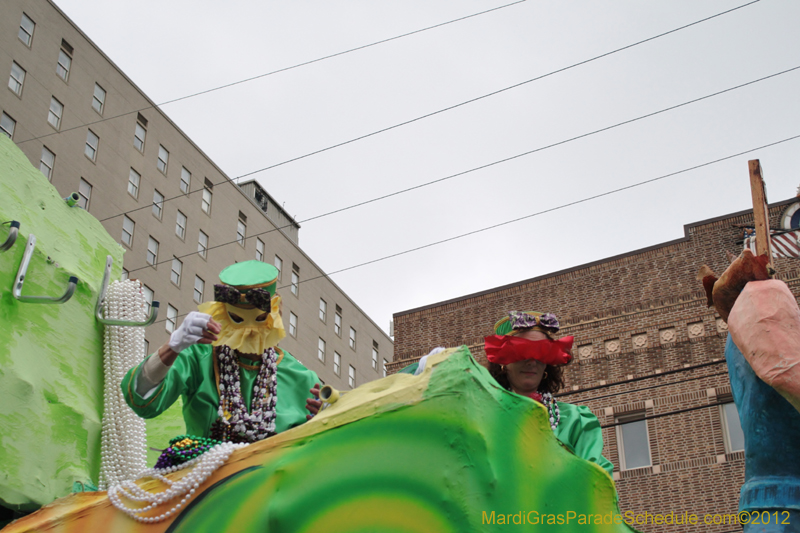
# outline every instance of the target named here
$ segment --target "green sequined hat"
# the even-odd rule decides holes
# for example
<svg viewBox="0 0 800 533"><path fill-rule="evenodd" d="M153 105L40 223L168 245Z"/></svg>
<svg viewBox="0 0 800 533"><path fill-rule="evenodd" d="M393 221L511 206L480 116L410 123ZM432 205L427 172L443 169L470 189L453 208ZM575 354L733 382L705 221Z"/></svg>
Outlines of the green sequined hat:
<svg viewBox="0 0 800 533"><path fill-rule="evenodd" d="M247 261L236 263L225 268L220 274L220 281L227 285L239 288L263 288L269 291L271 296L274 296L276 291L279 272L277 268L273 265L256 260Z"/></svg>

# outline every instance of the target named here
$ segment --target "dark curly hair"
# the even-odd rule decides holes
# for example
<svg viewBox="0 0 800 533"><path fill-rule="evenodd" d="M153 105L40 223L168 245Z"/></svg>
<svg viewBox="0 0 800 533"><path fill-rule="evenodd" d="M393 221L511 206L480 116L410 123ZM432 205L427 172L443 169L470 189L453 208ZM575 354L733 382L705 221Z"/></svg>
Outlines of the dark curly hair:
<svg viewBox="0 0 800 533"><path fill-rule="evenodd" d="M554 395L565 386L563 375L563 369L565 365L554 366L548 364L545 369L546 374L541 381L537 389L538 392L543 393L548 392ZM506 371L500 364L489 362L488 367L489 372L493 376L500 386L507 390L511 390ZM552 332L545 330L540 330L550 339L555 341ZM523 332L534 328L522 329L516 331Z"/></svg>

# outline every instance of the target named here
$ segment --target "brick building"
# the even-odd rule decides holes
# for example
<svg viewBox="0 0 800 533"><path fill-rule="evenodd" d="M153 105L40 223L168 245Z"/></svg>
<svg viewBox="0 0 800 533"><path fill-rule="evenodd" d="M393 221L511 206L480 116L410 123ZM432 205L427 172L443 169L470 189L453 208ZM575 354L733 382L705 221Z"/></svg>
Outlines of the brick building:
<svg viewBox="0 0 800 533"><path fill-rule="evenodd" d="M562 325L561 335L575 335L574 361L566 368L566 387L559 400L588 405L604 427L604 455L612 461L622 513L695 513L701 522L696 526L638 525L640 531L679 532L697 531L714 532L740 531L738 524L703 525L704 514L737 513L740 487L744 479L743 443L724 360L727 326L706 303L706 296L695 276L704 262L720 274L727 266L726 250L738 255L742 247L742 225L753 224L752 209L688 225L683 238L592 263L395 314L395 360L389 367L391 373L415 360L435 346L468 345L476 359L486 363L482 337L492 333L492 325L509 310L542 310L556 313ZM770 227L797 227L800 201L793 199L770 205ZM775 259L776 270L795 295L800 295L800 263L792 259Z"/></svg>

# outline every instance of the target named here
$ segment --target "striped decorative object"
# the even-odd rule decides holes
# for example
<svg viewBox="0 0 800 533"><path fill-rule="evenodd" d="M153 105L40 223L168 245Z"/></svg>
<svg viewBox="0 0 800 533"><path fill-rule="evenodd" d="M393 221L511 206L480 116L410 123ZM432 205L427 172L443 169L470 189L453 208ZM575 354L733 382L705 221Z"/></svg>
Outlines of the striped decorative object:
<svg viewBox="0 0 800 533"><path fill-rule="evenodd" d="M773 258L800 258L800 230L793 230L786 232L771 231L772 251ZM756 251L756 237L755 235L744 238L744 249L750 249L755 255Z"/></svg>

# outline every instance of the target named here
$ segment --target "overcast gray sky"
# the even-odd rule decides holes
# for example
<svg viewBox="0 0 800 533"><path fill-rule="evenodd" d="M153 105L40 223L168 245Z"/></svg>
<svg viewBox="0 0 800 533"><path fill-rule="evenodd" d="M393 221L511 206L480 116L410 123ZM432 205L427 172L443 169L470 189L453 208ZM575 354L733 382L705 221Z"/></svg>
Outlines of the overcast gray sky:
<svg viewBox="0 0 800 533"><path fill-rule="evenodd" d="M231 177L288 160L541 75L746 3L742 0L619 0L549 1L529 0L497 11L163 107L164 111ZM789 69L800 65L800 1L763 0L687 29L454 110L255 175L259 182L299 220L500 160ZM800 134L800 69L687 106L339 214L302 224L301 247L328 273L761 146ZM798 139L643 186L336 275L332 278L385 330L393 313L495 287L682 237L683 225L751 207L746 160L761 159L771 202L793 197L800 182L800 143ZM509 3L481 0L277 1L143 0L55 0L71 19L157 103L356 47Z"/></svg>

